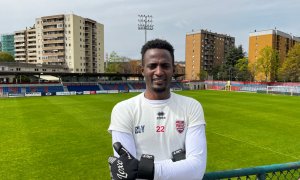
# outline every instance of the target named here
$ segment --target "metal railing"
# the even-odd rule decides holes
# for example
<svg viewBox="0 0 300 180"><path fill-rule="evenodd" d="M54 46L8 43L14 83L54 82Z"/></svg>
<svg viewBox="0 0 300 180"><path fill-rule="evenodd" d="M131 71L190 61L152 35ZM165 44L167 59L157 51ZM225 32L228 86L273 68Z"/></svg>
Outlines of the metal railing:
<svg viewBox="0 0 300 180"><path fill-rule="evenodd" d="M245 168L232 170L224 171L213 172L209 172L204 175L203 180L219 180L223 179L230 180L300 180L300 161L298 162L294 162L283 164L276 164L272 165L260 166L249 168Z"/></svg>

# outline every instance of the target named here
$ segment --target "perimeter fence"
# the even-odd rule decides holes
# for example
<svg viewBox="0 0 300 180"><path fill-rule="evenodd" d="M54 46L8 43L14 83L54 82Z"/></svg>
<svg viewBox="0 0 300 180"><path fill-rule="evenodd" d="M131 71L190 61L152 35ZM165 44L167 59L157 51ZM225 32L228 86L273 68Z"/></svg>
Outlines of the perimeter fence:
<svg viewBox="0 0 300 180"><path fill-rule="evenodd" d="M294 162L282 164L276 164L272 165L260 166L249 168L245 168L232 170L224 171L213 172L209 172L205 174L203 180L300 180L300 161L298 162Z"/></svg>

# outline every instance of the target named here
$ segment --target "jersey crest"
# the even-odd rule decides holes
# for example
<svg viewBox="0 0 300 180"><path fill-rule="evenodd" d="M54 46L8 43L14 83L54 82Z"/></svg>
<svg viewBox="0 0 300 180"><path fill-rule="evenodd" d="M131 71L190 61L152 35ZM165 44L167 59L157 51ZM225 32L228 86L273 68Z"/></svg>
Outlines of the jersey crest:
<svg viewBox="0 0 300 180"><path fill-rule="evenodd" d="M177 120L176 123L176 130L180 133L182 133L184 131L185 127L185 122L181 120Z"/></svg>

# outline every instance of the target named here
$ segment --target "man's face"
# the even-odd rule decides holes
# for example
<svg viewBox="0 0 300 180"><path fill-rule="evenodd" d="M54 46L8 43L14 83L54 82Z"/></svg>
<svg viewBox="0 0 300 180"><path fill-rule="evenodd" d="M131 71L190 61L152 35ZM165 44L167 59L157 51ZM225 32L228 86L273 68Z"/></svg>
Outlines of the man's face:
<svg viewBox="0 0 300 180"><path fill-rule="evenodd" d="M173 74L173 65L172 58L170 52L164 49L150 49L145 52L144 57L144 64L142 69L143 75L145 78L146 84L146 88L152 92L157 93L169 92L171 82Z"/></svg>

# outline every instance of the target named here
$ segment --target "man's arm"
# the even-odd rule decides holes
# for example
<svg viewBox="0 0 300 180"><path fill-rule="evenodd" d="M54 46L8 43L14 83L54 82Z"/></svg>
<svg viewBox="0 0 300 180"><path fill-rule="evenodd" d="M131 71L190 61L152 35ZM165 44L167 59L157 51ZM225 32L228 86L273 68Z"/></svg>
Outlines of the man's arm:
<svg viewBox="0 0 300 180"><path fill-rule="evenodd" d="M116 143L114 142L119 142L128 150L130 154L136 158L136 149L134 139L132 135L132 134L116 131L112 131L112 144ZM119 156L117 152L114 149L114 156L118 157Z"/></svg>
<svg viewBox="0 0 300 180"><path fill-rule="evenodd" d="M161 162L155 162L155 173L154 180L180 180L184 179L195 180L201 180L205 172L206 167L207 153L207 149L205 131L205 125L200 125L189 128L186 135L186 159L184 160L174 162L171 160L159 161Z"/></svg>
<svg viewBox="0 0 300 180"><path fill-rule="evenodd" d="M202 179L205 171L206 165L207 154L206 143L205 129L205 125L200 125L189 128L186 135L186 159L181 161L173 162L171 159L157 162L155 162L155 168L154 180L166 180L170 179L174 180L189 179ZM133 137L131 134L116 131L112 131L113 142L121 142L124 146L132 155L136 157L136 149Z"/></svg>

